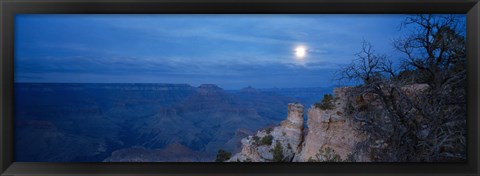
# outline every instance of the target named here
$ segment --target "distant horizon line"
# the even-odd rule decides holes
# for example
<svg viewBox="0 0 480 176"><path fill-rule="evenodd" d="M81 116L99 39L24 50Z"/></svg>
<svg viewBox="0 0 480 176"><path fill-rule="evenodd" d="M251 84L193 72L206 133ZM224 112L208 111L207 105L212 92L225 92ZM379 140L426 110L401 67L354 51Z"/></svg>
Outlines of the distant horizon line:
<svg viewBox="0 0 480 176"><path fill-rule="evenodd" d="M239 90L250 87L252 88L259 89L286 89L305 88L320 88L339 87L343 87L348 85L337 85L323 86L303 87L277 87L259 88L249 85L241 88L231 89L233 88L226 89L222 87L217 84L211 83L204 83L197 85L199 86L194 86L190 84L186 83L164 83L160 82L156 83L130 83L126 82L110 83L102 83L96 82L98 83L92 82L14 82L14 84L155 84L174 85L187 85L193 87L199 87L202 85L215 85L225 90Z"/></svg>

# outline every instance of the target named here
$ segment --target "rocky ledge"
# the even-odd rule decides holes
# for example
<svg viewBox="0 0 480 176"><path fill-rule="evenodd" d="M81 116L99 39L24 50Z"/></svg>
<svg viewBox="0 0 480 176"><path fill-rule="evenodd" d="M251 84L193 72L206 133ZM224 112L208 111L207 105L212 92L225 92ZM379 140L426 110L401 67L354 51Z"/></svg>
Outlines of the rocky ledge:
<svg viewBox="0 0 480 176"><path fill-rule="evenodd" d="M253 136L249 136L241 140L242 144L242 151L231 158L227 161L234 162L265 162L274 161L274 151L276 146L281 146L283 155L282 159L291 161L294 157L301 149L300 149L303 139L303 131L304 127L303 122L303 118L304 106L297 103L290 103L288 106L288 114L287 119L281 122L279 126L259 131Z"/></svg>
<svg viewBox="0 0 480 176"><path fill-rule="evenodd" d="M304 130L304 122L303 118L304 106L298 103L290 103L288 106L288 115L286 120L282 121L279 126L272 128L258 131L255 135L247 137L241 140L242 144L242 151L232 156L227 162L297 162L320 161L347 161L354 160L358 162L366 162L370 161L367 153L354 153L356 145L366 139L366 135L355 130L359 125L350 118L346 116L344 110L346 105L349 100L346 94L348 87L343 88L336 88L334 91L333 108L325 109L320 108L313 105L307 110L307 123L308 129Z"/></svg>

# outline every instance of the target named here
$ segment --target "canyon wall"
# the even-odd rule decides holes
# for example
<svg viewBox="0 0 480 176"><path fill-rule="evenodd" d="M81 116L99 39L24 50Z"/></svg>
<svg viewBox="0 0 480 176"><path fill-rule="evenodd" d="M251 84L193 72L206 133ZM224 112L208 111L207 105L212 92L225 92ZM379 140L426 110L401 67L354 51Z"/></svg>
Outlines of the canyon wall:
<svg viewBox="0 0 480 176"><path fill-rule="evenodd" d="M287 119L281 122L280 125L271 129L259 130L256 135L247 137L241 140L242 144L242 151L232 157L229 161L234 162L238 161L241 162L264 162L273 161L274 159L273 151L276 145L281 145L284 159L290 161L294 158L295 154L301 151L301 146L303 139L303 133L304 127L303 118L304 106L297 103L290 103L288 106L288 112Z"/></svg>
<svg viewBox="0 0 480 176"><path fill-rule="evenodd" d="M341 160L347 160L350 154L356 161L369 161L369 160L365 153L354 153L357 143L364 141L366 135L359 132L356 128L358 128L360 124L354 121L352 117L349 117L345 111L345 107L349 101L349 97L347 95L348 87L343 88L336 88L334 91L334 108L323 110L315 106L311 106L307 113L308 119L307 118L308 131L300 153L296 156L295 161L300 161L318 160L320 159L316 156L322 148L324 150L328 148L332 149L332 153L339 155Z"/></svg>
<svg viewBox="0 0 480 176"><path fill-rule="evenodd" d="M361 143L367 136L356 130L360 124L354 121L352 117L349 117L345 111L347 103L350 101L347 95L348 87L343 88L336 88L334 91L333 108L326 109L322 109L313 105L307 110L307 127L309 128L304 130L303 112L304 106L297 103L291 103L288 107L288 114L287 119L281 122L279 126L275 127L271 131L267 130L258 131L256 135L247 137L242 140L242 151L236 154L228 161L233 162L253 162L276 161L274 155L280 154L275 152L276 145L280 144L283 151L283 157L282 162L295 162L322 161L326 160L331 156L338 156L337 161L349 161L366 162L370 161L367 152L357 152L356 148L358 143ZM268 139L268 135L272 136L271 143L259 143L255 141L263 141ZM324 155L329 155L326 159Z"/></svg>

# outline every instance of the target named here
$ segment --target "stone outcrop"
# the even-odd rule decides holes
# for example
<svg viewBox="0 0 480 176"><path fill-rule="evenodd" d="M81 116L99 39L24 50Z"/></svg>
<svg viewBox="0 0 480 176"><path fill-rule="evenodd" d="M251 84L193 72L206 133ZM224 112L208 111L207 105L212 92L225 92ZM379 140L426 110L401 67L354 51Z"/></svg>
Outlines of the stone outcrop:
<svg viewBox="0 0 480 176"><path fill-rule="evenodd" d="M346 115L345 109L346 105L349 101L347 94L349 87L337 88L334 91L334 108L324 110L312 105L307 112L308 117L307 122L308 129L304 130L303 112L304 106L297 103L291 103L288 107L288 114L287 119L283 121L271 131L265 130L258 131L255 136L248 136L242 140L242 151L231 158L229 162L244 162L248 161L255 162L259 162L272 161L273 156L272 152L277 142L281 144L283 149L284 161L297 162L303 162L315 160L318 161L317 154L320 149L325 149L329 148L335 155L339 155L340 160L345 160L350 157L360 162L370 161L366 153L354 152L356 145L366 139L366 135L361 133L355 129L360 125L351 118ZM262 139L269 135L273 137L271 145L258 145L254 139Z"/></svg>
<svg viewBox="0 0 480 176"><path fill-rule="evenodd" d="M272 129L261 130L257 132L257 134L253 136L249 136L241 140L242 144L242 151L234 156L228 161L233 162L264 162L273 161L273 150L277 144L281 145L283 149L284 161L290 161L294 158L295 154L301 152L301 145L303 141L303 128L304 130L303 118L304 106L297 103L290 103L288 106L288 114L287 119L281 122L280 125Z"/></svg>
<svg viewBox="0 0 480 176"><path fill-rule="evenodd" d="M334 153L339 155L342 160L348 159L348 155L352 155L356 161L369 161L365 154L358 153L354 154L356 144L365 140L366 136L355 129L361 125L353 121L353 118L347 117L344 111L347 102L349 102L347 95L348 87L345 88L338 88L334 90L335 106L333 109L329 109L323 110L314 106L309 109L307 114L308 118L307 122L308 128L308 133L305 138L305 142L303 144L302 151L296 156L295 161L300 161L317 160L316 155L319 151L321 149L331 148Z"/></svg>

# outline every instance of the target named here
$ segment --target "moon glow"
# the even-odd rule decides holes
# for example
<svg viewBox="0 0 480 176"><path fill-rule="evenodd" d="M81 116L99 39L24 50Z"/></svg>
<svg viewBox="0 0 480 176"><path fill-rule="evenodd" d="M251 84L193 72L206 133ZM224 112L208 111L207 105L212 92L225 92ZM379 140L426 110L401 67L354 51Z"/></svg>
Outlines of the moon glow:
<svg viewBox="0 0 480 176"><path fill-rule="evenodd" d="M306 51L307 51L306 47L302 46L297 46L295 49L295 56L299 59L301 59L305 57L306 55Z"/></svg>

